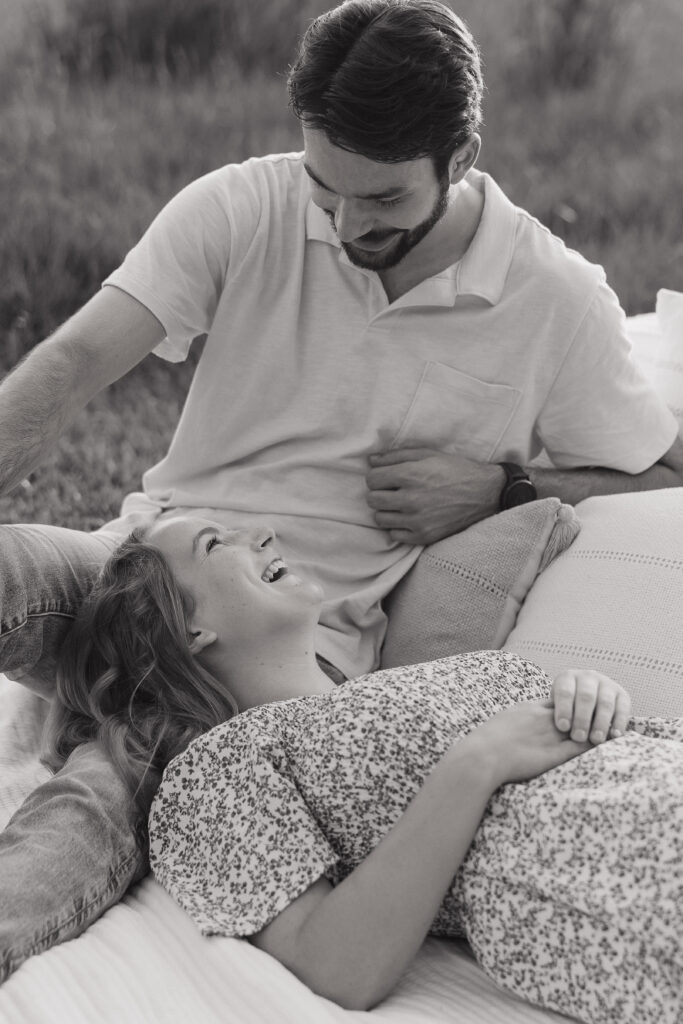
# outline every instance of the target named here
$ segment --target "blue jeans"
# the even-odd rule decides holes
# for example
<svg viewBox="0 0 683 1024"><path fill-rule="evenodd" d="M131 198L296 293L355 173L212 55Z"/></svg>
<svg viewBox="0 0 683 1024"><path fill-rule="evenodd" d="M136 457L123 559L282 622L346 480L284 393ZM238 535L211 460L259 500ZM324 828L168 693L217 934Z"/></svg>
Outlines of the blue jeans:
<svg viewBox="0 0 683 1024"><path fill-rule="evenodd" d="M29 795L0 835L0 983L29 956L78 935L148 871L146 821L136 810L125 786L104 752L93 743L75 750L63 768ZM155 513L133 512L91 534L54 527L34 525L0 526L0 671L48 699L53 692L57 655L79 606L110 552L137 524L154 520ZM344 678L334 667L321 661L322 666L337 683Z"/></svg>
<svg viewBox="0 0 683 1024"><path fill-rule="evenodd" d="M110 905L119 900L131 884L146 874L146 822L140 819L122 781L103 752L92 743L73 752L63 769L29 795L0 835L0 981L4 980L26 957L79 934ZM123 519L93 534L46 526L0 526L0 670L46 698L53 692L56 657L80 604L109 553L136 522Z"/></svg>

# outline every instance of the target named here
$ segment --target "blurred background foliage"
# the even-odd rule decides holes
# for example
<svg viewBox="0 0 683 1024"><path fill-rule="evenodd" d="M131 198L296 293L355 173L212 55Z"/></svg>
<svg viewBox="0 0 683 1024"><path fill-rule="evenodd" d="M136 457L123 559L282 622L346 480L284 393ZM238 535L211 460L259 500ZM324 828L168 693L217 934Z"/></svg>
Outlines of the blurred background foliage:
<svg viewBox="0 0 683 1024"><path fill-rule="evenodd" d="M0 0L0 24L4 25L0 70L0 264L0 372L5 370L91 296L167 200L187 182L213 168L252 155L300 148L300 129L286 107L285 76L298 39L311 18L331 5L331 0L30 0ZM590 259L601 263L628 313L652 310L658 287L680 288L683 275L683 208L680 179L683 151L679 114L683 106L683 5L677 0L454 0L452 6L469 23L482 49L487 86L481 167L494 175L508 195ZM55 458L0 504L0 520L40 519L74 526L91 525L115 514L122 494L139 486L140 473L164 453L197 357L184 366L169 366L152 357L96 401L56 451Z"/></svg>

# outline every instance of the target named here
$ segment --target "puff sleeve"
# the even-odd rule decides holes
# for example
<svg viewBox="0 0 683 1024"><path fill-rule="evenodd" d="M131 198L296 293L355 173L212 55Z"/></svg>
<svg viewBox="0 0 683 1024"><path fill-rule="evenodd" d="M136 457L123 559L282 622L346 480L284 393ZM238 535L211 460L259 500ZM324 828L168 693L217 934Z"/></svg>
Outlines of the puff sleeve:
<svg viewBox="0 0 683 1024"><path fill-rule="evenodd" d="M288 775L286 754L278 741L250 727L248 716L240 716L202 736L168 766L150 814L150 861L155 878L190 915L204 935L245 936L258 932L334 865L338 858L314 818L293 779Z"/></svg>

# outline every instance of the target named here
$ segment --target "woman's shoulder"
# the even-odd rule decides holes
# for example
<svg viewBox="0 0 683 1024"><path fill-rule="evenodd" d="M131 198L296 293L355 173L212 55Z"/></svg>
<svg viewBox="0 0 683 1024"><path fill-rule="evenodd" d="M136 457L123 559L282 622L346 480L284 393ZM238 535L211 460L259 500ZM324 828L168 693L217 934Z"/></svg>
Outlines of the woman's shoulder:
<svg viewBox="0 0 683 1024"><path fill-rule="evenodd" d="M269 704L246 710L223 722L192 740L187 747L170 762L163 773L162 786L169 786L180 780L188 780L194 776L205 780L217 772L224 778L229 771L236 771L253 762L273 754L281 746L282 716L276 704Z"/></svg>

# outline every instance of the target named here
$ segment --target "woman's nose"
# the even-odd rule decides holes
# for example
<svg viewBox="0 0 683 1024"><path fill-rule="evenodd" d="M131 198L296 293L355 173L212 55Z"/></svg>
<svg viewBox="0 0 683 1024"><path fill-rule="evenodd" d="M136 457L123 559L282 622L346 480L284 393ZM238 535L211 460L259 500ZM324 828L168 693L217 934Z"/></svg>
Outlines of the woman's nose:
<svg viewBox="0 0 683 1024"><path fill-rule="evenodd" d="M262 550L272 543L276 535L272 528L265 526L249 528L236 531L241 542L255 550Z"/></svg>

